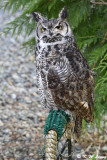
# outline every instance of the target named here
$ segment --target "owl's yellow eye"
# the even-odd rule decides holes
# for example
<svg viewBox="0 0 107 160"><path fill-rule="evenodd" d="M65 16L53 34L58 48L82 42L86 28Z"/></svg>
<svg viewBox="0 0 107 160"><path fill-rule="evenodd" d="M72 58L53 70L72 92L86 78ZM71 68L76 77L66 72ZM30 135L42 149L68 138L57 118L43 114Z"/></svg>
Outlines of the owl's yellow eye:
<svg viewBox="0 0 107 160"><path fill-rule="evenodd" d="M60 30L62 29L62 26L60 25L55 27Z"/></svg>
<svg viewBox="0 0 107 160"><path fill-rule="evenodd" d="M46 29L42 27L42 31L43 33Z"/></svg>

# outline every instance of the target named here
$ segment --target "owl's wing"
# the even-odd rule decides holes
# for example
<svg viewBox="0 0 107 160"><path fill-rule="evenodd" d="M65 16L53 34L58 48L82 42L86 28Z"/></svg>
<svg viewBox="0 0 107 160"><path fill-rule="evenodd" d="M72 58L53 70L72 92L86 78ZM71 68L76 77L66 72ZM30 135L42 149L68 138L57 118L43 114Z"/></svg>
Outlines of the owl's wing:
<svg viewBox="0 0 107 160"><path fill-rule="evenodd" d="M89 67L88 64L84 58L80 53L80 52L76 55L69 52L63 57L63 60L57 65L59 66L53 66L48 70L47 79L48 83L48 87L50 88L55 104L61 108L66 109L73 111L74 110L82 117L88 122L93 121L93 108L94 104L93 99L94 81L92 72Z"/></svg>
<svg viewBox="0 0 107 160"><path fill-rule="evenodd" d="M82 55L78 49L77 50L76 55L74 51L74 53L69 52L66 54L66 58L67 58L71 67L71 69L74 74L73 76L74 76L76 87L75 92L77 93L77 97L80 97L79 102L79 108L78 106L79 110L81 116L82 114L84 118L87 122L93 121L93 116L94 100L94 80L93 76L96 74L93 72L92 72L86 60ZM83 89L81 90L77 89L81 86L81 84ZM72 82L72 77L71 79L71 84Z"/></svg>

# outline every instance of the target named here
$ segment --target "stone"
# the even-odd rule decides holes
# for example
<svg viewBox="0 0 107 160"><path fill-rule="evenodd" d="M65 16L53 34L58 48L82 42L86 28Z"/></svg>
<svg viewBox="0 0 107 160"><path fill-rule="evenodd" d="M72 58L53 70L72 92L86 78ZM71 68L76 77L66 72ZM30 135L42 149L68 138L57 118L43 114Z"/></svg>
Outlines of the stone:
<svg viewBox="0 0 107 160"><path fill-rule="evenodd" d="M3 125L3 123L0 119L0 127L4 126Z"/></svg>

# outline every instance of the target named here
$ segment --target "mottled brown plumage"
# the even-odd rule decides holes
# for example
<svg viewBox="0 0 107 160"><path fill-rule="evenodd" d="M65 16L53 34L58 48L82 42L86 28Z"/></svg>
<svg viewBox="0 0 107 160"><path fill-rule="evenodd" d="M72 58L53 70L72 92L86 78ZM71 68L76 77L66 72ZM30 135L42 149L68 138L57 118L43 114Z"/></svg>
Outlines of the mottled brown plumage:
<svg viewBox="0 0 107 160"><path fill-rule="evenodd" d="M75 126L74 130L77 137L79 137L81 132L82 119L85 119L88 123L93 121L94 95L93 97L94 91L94 84L93 73L90 68L87 62L83 56L80 52L77 46L71 29L66 19L67 13L63 8L59 15L59 19L54 19L48 20L44 19L41 15L37 13L33 13L35 19L37 23L36 36L36 59L37 75L39 88L42 99L42 104L46 107L54 109L62 109L71 111L71 113L75 115Z"/></svg>

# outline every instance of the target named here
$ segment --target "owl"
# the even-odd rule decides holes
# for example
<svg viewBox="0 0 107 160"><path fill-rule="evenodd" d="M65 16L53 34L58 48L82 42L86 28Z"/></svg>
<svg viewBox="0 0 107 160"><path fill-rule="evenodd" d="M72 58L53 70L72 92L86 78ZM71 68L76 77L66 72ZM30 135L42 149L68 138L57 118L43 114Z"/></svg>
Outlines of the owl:
<svg viewBox="0 0 107 160"><path fill-rule="evenodd" d="M72 31L67 20L67 11L64 7L60 12L57 19L52 19L48 20L42 16L38 13L34 12L32 13L35 20L37 24L36 31L36 63L37 79L42 102L43 106L52 109L62 109L70 112L74 115L75 119L75 125L74 130L76 137L80 138L82 123L82 119L89 123L89 122L93 122L94 96L94 80L93 78L94 74L91 70L86 60L81 53L78 48Z"/></svg>

